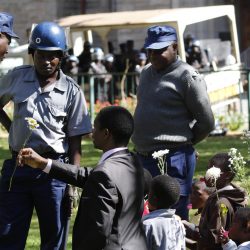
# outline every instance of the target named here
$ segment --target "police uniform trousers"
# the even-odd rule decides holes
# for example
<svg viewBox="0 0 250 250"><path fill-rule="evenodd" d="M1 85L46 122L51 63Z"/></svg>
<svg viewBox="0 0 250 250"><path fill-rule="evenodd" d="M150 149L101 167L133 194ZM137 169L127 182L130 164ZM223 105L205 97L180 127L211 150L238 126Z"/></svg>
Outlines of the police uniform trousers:
<svg viewBox="0 0 250 250"><path fill-rule="evenodd" d="M62 249L62 241L65 222L67 218L66 214L63 208L63 200L66 184L63 182L51 178L45 173L37 169L33 169L29 166L17 167L13 179L11 189L9 190L10 179L15 167L16 161L17 153L13 152L12 159L5 159L1 173L0 186L0 250L21 250L25 249L25 245L34 208L35 208L39 223L41 240L41 250L57 250ZM43 157L65 161L65 155L61 155L54 153L50 153L43 155Z"/></svg>

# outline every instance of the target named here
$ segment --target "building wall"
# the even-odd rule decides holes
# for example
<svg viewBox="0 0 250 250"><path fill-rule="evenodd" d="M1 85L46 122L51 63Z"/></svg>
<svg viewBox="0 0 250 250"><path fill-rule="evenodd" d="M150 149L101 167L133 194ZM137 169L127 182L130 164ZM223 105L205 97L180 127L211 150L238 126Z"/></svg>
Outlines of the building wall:
<svg viewBox="0 0 250 250"><path fill-rule="evenodd" d="M80 4L81 0L41 0L1 0L0 11L10 12L14 17L14 30L20 37L19 43L24 44L28 42L28 33L33 23L37 23L43 21L53 21L61 17L74 14L80 14L81 12Z"/></svg>

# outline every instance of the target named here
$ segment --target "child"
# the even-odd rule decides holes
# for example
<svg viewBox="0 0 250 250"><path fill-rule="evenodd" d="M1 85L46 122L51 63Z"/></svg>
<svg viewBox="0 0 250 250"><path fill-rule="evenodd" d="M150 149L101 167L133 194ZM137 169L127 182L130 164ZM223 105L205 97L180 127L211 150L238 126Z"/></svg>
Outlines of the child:
<svg viewBox="0 0 250 250"><path fill-rule="evenodd" d="M210 195L202 211L199 227L200 238L198 241L198 249L206 250L211 249L222 249L218 237L218 233L220 228L222 227L228 230L232 223L232 219L236 210L240 207L244 207L247 203L245 191L236 186L231 183L235 175L235 170L233 165L230 161L230 157L228 153L219 153L212 157L208 164L208 168L217 171L218 175L215 182L213 182L206 176L206 182L207 186L215 186L215 192Z"/></svg>
<svg viewBox="0 0 250 250"><path fill-rule="evenodd" d="M197 211L194 215L200 215L204 206L205 206L207 200L209 196L214 190L215 189L211 187L207 187L205 180L195 180L192 185L192 189L190 197L190 202L192 206L192 209L197 209ZM190 249L196 249L197 247L197 241L200 237L198 226L185 220L182 221L185 227L186 231L186 246Z"/></svg>
<svg viewBox="0 0 250 250"><path fill-rule="evenodd" d="M194 214L196 215L200 214L209 196L214 190L214 188L212 187L208 187L205 182L205 180L195 180L192 185L192 189L190 197L190 202L192 206L192 209L197 209L198 211Z"/></svg>
<svg viewBox="0 0 250 250"><path fill-rule="evenodd" d="M223 250L234 250L238 249L239 250L245 250L250 249L250 208L240 208L235 214L231 228L230 226L228 237L225 233L225 230L223 229L220 230L219 237L222 243ZM239 245L237 248L236 241Z"/></svg>
<svg viewBox="0 0 250 250"><path fill-rule="evenodd" d="M143 217L143 225L145 232L147 240L148 248L150 250L155 250L159 249L164 250L172 249L179 250L186 249L185 244L185 230L182 224L180 219L175 215L175 210L169 208L173 205L179 200L180 192L180 185L176 179L166 175L160 175L153 178L151 184L149 195L148 204L150 212L149 214Z"/></svg>

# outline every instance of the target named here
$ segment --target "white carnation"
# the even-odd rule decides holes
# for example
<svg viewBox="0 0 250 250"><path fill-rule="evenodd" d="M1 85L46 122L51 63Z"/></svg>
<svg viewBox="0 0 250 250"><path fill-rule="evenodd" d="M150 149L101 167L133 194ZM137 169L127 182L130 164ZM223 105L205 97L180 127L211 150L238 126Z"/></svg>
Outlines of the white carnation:
<svg viewBox="0 0 250 250"><path fill-rule="evenodd" d="M205 175L205 179L208 180L216 181L220 176L221 172L220 168L214 167L213 165L213 167L207 170Z"/></svg>

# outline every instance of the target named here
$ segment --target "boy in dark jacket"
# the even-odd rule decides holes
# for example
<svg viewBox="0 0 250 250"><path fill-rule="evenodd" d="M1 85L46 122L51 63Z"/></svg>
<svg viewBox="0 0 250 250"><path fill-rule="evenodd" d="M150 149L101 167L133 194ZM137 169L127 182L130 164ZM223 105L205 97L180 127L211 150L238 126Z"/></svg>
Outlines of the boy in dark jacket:
<svg viewBox="0 0 250 250"><path fill-rule="evenodd" d="M221 245L218 239L219 230L222 226L225 230L228 230L232 223L234 214L238 208L243 207L247 204L247 196L245 191L231 183L231 182L235 176L234 166L231 162L230 155L227 153L219 153L214 156L210 160L207 168L211 173L211 169L217 171L217 177L211 182L212 178L206 174L206 178L205 176L207 186L215 186L215 192L210 195L202 211L199 227L200 238L198 241L198 250L209 250L222 249Z"/></svg>

